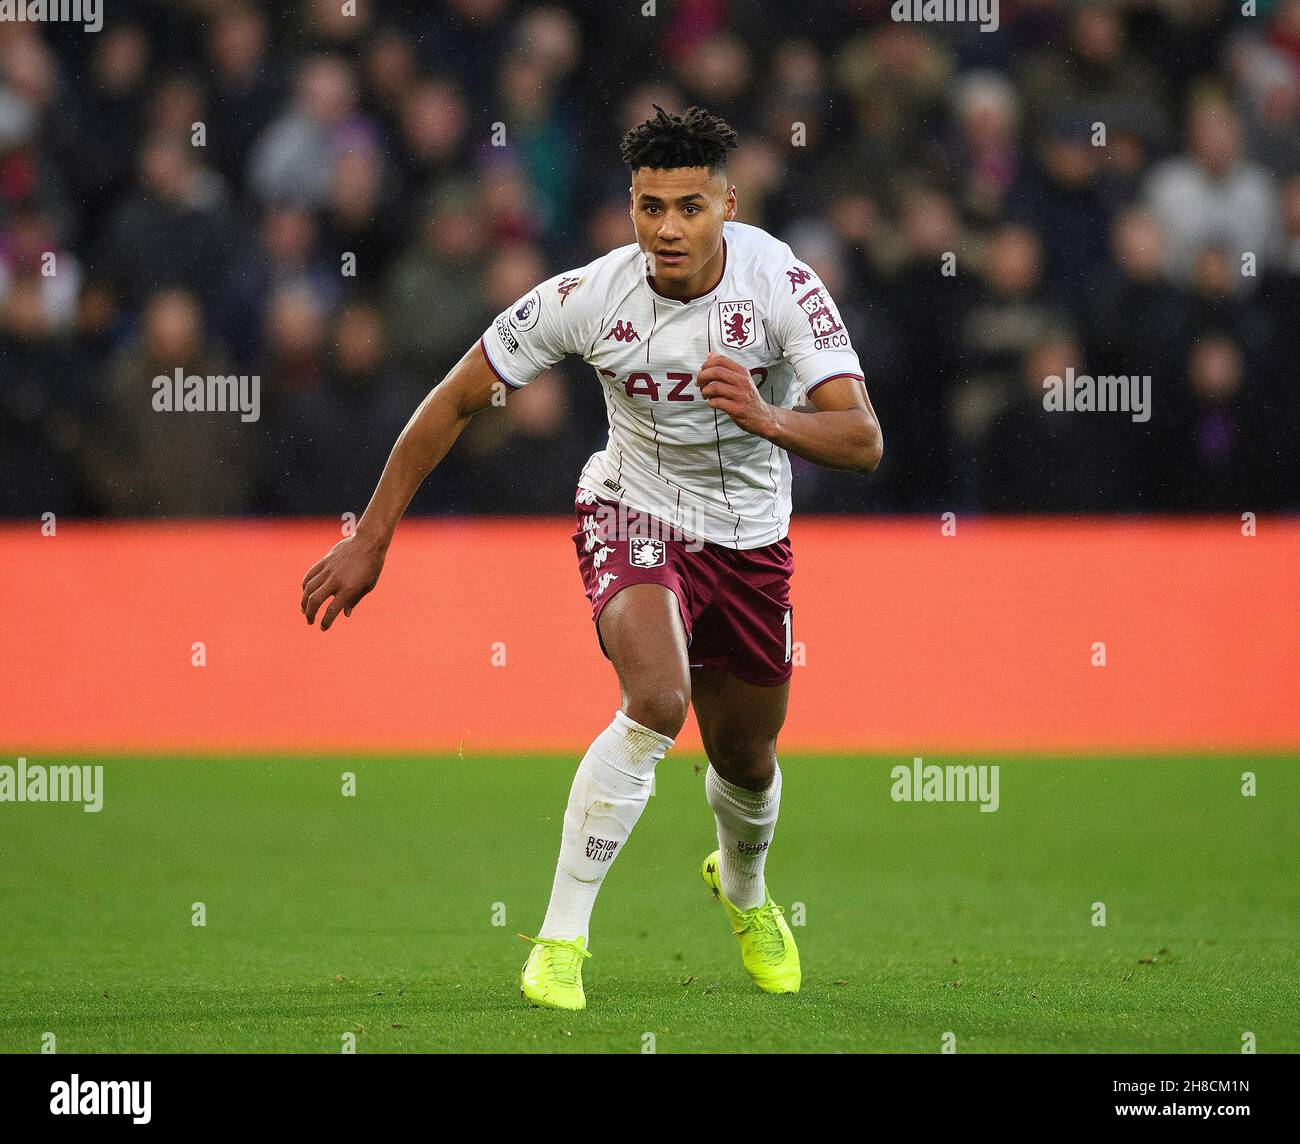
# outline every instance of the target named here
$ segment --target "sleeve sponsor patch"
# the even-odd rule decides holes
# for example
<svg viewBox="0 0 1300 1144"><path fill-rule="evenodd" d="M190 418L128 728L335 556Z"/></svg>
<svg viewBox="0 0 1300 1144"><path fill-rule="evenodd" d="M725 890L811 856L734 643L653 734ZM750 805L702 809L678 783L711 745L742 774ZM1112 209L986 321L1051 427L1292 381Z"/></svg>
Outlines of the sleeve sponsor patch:
<svg viewBox="0 0 1300 1144"><path fill-rule="evenodd" d="M507 352L513 354L519 349L519 343L511 331L507 322L502 316L498 316L495 323L495 330Z"/></svg>
<svg viewBox="0 0 1300 1144"><path fill-rule="evenodd" d="M847 348L850 343L834 304L820 286L815 286L800 297L797 302L806 316L818 350L834 348Z"/></svg>

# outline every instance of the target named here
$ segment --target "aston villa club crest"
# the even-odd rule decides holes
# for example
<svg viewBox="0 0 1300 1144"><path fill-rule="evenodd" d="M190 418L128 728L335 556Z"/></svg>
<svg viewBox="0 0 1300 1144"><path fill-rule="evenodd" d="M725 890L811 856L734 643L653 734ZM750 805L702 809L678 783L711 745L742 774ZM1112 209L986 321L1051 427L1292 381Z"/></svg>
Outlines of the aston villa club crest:
<svg viewBox="0 0 1300 1144"><path fill-rule="evenodd" d="M756 340L754 305L751 300L724 301L719 305L720 339L723 345L733 349L743 349L753 344Z"/></svg>
<svg viewBox="0 0 1300 1144"><path fill-rule="evenodd" d="M642 568L650 568L665 565L666 551L665 541L661 539L641 537L629 539L629 562L633 567Z"/></svg>

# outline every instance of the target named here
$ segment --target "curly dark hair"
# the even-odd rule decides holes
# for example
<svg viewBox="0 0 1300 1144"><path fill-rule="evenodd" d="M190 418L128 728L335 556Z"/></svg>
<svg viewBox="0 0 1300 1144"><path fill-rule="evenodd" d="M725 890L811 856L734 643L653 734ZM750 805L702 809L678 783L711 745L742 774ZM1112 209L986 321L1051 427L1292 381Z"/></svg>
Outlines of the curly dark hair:
<svg viewBox="0 0 1300 1144"><path fill-rule="evenodd" d="M728 151L736 148L738 140L737 132L722 119L697 106L691 106L682 116L668 115L658 104L652 104L658 114L628 131L620 145L620 157L633 172L644 166L653 169L708 166L711 175L725 170Z"/></svg>

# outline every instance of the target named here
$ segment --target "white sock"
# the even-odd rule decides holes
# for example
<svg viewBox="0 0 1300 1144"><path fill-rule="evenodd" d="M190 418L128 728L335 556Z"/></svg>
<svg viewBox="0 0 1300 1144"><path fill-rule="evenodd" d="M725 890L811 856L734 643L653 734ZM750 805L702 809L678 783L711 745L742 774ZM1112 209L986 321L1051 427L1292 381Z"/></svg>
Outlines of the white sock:
<svg viewBox="0 0 1300 1144"><path fill-rule="evenodd" d="M654 768L676 741L630 719L621 710L616 712L612 723L594 741L580 763L572 785L565 815L561 846L549 906L538 936L563 939L588 938L590 918L603 878L637 822L649 798Z"/></svg>
<svg viewBox="0 0 1300 1144"><path fill-rule="evenodd" d="M705 779L706 797L715 814L720 853L720 880L723 892L738 909L749 909L766 901L764 869L768 849L774 834L779 808L782 772L777 764L770 787L763 791L754 791L733 784L722 778L710 764Z"/></svg>

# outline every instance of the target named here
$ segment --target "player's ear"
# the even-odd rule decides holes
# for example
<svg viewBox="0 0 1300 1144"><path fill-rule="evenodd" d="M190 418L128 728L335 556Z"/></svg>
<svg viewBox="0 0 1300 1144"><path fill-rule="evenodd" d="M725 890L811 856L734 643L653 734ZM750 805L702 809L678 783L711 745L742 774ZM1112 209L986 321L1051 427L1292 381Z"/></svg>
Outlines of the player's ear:
<svg viewBox="0 0 1300 1144"><path fill-rule="evenodd" d="M733 221L737 212L737 204L736 189L734 185L729 185L727 190L725 203L724 218L725 221Z"/></svg>

